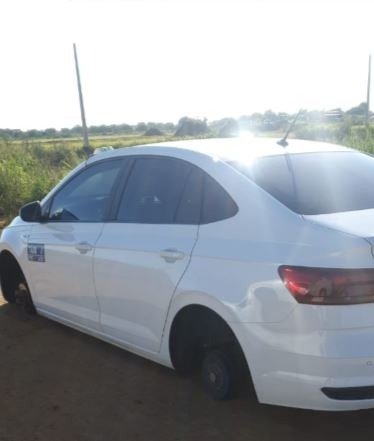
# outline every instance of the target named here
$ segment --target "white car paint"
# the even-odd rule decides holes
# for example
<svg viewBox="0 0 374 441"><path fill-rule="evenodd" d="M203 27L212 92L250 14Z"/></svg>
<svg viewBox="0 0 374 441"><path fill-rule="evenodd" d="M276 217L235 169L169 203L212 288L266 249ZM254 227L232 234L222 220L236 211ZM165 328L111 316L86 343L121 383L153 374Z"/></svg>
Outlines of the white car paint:
<svg viewBox="0 0 374 441"><path fill-rule="evenodd" d="M129 148L107 152L91 157L81 168L100 159L131 155L152 155L170 156L186 160L203 169L219 182L234 199L240 210L233 218L200 226L123 224L119 223L46 224L26 223L17 218L1 234L0 251L7 250L13 254L23 270L39 313L115 344L170 367L169 336L174 317L183 307L193 304L206 306L223 318L234 332L245 354L259 401L264 403L325 410L342 410L374 407L374 400L343 401L330 399L321 392L322 387L374 386L374 304L338 306L319 306L298 304L281 281L278 272L279 265L343 268L374 268L371 246L366 239L374 237L373 211L340 215L302 216L291 211L222 160L228 156L248 160L256 156L283 154L283 149L272 140L242 141L230 140L202 140ZM347 151L343 147L293 140L287 150L291 153L322 151ZM30 262L27 258L27 242L45 243L46 263ZM183 253L172 262L168 262L162 252L172 249ZM88 241L94 248L83 255L76 247L77 243ZM154 288L152 297L148 296L150 284ZM47 200L59 188L60 184L42 202Z"/></svg>
<svg viewBox="0 0 374 441"><path fill-rule="evenodd" d="M85 327L100 330L99 311L98 302L95 290L93 266L93 259L94 247L103 228L104 223L41 223L33 226L29 234L28 243L44 244L47 254L46 261L41 264L30 262L28 269L36 294L36 303L42 309L55 314L71 321L76 321Z"/></svg>
<svg viewBox="0 0 374 441"><path fill-rule="evenodd" d="M368 209L366 210L359 210L347 212L305 216L306 219L313 221L331 228L337 230L364 237L369 241L374 244L374 232L373 228L374 222L374 209Z"/></svg>
<svg viewBox="0 0 374 441"><path fill-rule="evenodd" d="M105 226L96 245L94 267L97 298L100 304L102 328L105 334L144 349L156 352L160 349L162 334L169 305L175 289L188 265L191 253L197 239L198 226L192 225L171 225L121 224L108 222ZM172 250L179 250L175 257Z"/></svg>

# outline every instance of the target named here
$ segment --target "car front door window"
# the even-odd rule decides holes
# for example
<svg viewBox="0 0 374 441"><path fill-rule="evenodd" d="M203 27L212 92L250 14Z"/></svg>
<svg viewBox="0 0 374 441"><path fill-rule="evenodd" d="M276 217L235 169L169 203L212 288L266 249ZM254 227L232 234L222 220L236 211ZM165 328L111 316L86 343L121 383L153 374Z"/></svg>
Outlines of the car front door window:
<svg viewBox="0 0 374 441"><path fill-rule="evenodd" d="M98 222L102 221L108 201L117 178L122 167L122 161L106 161L90 167L81 172L64 186L54 197L50 207L48 221Z"/></svg>

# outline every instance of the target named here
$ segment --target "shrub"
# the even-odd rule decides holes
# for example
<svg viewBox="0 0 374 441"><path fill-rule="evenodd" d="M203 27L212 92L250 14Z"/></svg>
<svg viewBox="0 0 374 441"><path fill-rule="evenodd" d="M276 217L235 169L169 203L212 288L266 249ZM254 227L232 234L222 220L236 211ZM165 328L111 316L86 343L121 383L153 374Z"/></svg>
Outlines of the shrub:
<svg viewBox="0 0 374 441"><path fill-rule="evenodd" d="M57 183L66 172L82 160L73 148L50 147L38 143L31 145L10 145L3 143L0 146L0 215L9 219L17 214L20 206L29 201L42 199L47 192Z"/></svg>

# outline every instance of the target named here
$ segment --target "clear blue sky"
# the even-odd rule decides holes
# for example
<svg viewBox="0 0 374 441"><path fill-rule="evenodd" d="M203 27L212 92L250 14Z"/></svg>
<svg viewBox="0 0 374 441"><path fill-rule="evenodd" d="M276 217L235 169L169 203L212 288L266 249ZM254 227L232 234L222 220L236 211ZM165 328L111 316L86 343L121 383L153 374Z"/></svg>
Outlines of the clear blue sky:
<svg viewBox="0 0 374 441"><path fill-rule="evenodd" d="M47 2L4 0L0 4L1 25L0 30L1 52L0 87L0 127L22 128L70 127L80 123L80 119L73 61L72 42L78 45L88 124L135 123L142 121L177 121L181 116L206 117L210 120L268 110L294 112L301 107L310 109L349 108L365 100L368 54L374 51L374 35L373 31L374 1L299 0L295 1L273 0L189 0L85 1L51 0Z"/></svg>

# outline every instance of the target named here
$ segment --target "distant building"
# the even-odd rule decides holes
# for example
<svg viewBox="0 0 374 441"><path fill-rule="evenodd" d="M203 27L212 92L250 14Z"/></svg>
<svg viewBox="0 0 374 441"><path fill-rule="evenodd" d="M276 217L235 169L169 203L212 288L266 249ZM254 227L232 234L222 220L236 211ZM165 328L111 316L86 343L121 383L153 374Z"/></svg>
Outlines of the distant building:
<svg viewBox="0 0 374 441"><path fill-rule="evenodd" d="M341 120L343 117L343 111L339 108L335 108L337 109L332 109L324 112L324 119L327 121L332 122Z"/></svg>

